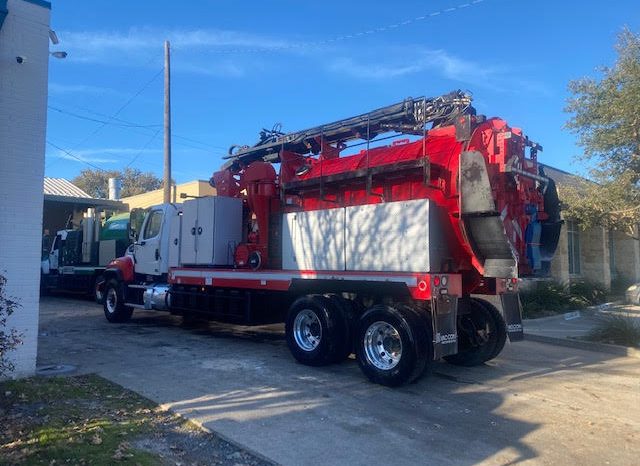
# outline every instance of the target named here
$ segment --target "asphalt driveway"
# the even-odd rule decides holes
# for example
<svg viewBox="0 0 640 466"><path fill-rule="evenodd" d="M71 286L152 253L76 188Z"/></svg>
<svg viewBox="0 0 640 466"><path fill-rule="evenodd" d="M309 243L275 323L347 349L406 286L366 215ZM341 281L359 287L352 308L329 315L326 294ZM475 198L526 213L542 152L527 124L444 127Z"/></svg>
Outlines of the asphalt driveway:
<svg viewBox="0 0 640 466"><path fill-rule="evenodd" d="M38 364L71 364L80 373L94 372L139 393L276 462L287 465L363 464L509 464L523 462L531 464L636 464L640 453L640 360L527 341L508 346L500 357L483 367L463 368L437 363L432 374L417 383L398 389L391 389L368 383L353 360L320 369L297 365L287 350L281 326L253 328L207 324L187 328L181 325L181 319L166 314L136 311L131 323L110 325L104 318L101 307L88 301L46 296L42 301Z"/></svg>

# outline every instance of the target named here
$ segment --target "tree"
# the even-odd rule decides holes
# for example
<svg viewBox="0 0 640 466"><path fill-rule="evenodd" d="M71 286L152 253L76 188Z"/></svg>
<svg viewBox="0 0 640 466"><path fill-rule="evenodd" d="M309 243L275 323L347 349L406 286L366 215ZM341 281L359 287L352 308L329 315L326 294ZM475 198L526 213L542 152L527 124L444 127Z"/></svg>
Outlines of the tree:
<svg viewBox="0 0 640 466"><path fill-rule="evenodd" d="M579 186L567 188L563 192L567 215L577 219L585 228L596 224L633 233L640 222L640 36L625 28L619 35L616 45L617 59L613 67L600 67L601 79L583 78L569 83L569 90L573 95L569 98L565 110L573 114L565 126L578 136L578 142L585 149L581 159L592 164L590 174L593 182L584 182Z"/></svg>
<svg viewBox="0 0 640 466"><path fill-rule="evenodd" d="M108 195L108 178L120 178L122 182L122 187L121 196L126 197L150 191L161 188L163 184L161 179L160 179L150 172L143 173L139 169L131 168L127 168L123 171L112 170L108 171L87 169L82 170L79 176L72 180L73 183L93 197L98 198L106 198Z"/></svg>

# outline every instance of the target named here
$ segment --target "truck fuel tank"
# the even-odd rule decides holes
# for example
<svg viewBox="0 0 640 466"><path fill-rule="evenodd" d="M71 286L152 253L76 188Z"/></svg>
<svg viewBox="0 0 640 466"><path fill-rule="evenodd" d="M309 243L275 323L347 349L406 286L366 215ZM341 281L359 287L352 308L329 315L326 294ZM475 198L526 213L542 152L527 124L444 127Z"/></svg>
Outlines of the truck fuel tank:
<svg viewBox="0 0 640 466"><path fill-rule="evenodd" d="M169 285L164 283L157 283L148 286L143 294L143 302L145 310L169 310L170 304Z"/></svg>

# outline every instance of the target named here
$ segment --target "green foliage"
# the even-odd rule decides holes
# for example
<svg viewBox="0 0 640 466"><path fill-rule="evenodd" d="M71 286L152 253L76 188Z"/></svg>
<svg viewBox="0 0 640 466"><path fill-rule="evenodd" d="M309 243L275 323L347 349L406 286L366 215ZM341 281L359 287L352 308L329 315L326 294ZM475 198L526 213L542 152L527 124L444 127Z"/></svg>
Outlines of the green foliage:
<svg viewBox="0 0 640 466"><path fill-rule="evenodd" d="M535 282L532 288L520 291L520 297L523 309L524 318L534 318L552 315L562 312L580 309L605 302L607 297L607 291L601 284L585 281L578 281L564 284L548 280Z"/></svg>
<svg viewBox="0 0 640 466"><path fill-rule="evenodd" d="M563 199L567 206L564 213L579 221L585 227L597 224L633 233L636 225L640 222L640 104L640 36L625 28L619 35L616 46L617 60L613 67L601 67L602 79L584 78L568 83L572 96L564 109L573 115L565 126L577 135L579 143L584 149L583 160L595 164L590 174L596 183L585 183L581 186L563 188Z"/></svg>
<svg viewBox="0 0 640 466"><path fill-rule="evenodd" d="M637 236L637 226L640 220L640 191L633 186L637 183L633 181L636 175L631 172L625 172L616 177L609 179L600 178L600 184L586 181L576 181L576 186L562 186L561 192L565 215L569 218L576 220L583 229L595 226L603 226L609 229L622 231L633 237Z"/></svg>
<svg viewBox="0 0 640 466"><path fill-rule="evenodd" d="M122 464L139 464L144 465L159 464L160 460L154 454L134 448L128 440L144 434L154 434L156 418L154 403L94 375L73 377L33 378L0 383L0 408L9 415L0 434L0 464L94 464L99 465Z"/></svg>
<svg viewBox="0 0 640 466"><path fill-rule="evenodd" d="M569 296L571 296L575 303L584 303L583 307L586 306L597 305L606 302L608 293L607 289L601 284L589 281L573 281L568 284L567 289Z"/></svg>
<svg viewBox="0 0 640 466"><path fill-rule="evenodd" d="M0 466L9 465L111 465L230 464L234 463L264 466L271 463L257 458L236 446L203 431L193 424L159 407L148 399L95 375L90 374L71 377L34 377L20 380L0 382Z"/></svg>
<svg viewBox="0 0 640 466"><path fill-rule="evenodd" d="M79 176L72 180L73 183L93 197L98 198L106 198L108 195L108 178L119 178L122 182L122 187L121 196L126 197L150 191L161 188L163 184L161 179L157 177L151 172L144 173L137 169L133 168L127 168L123 171L112 170L108 171L87 169L82 170Z"/></svg>
<svg viewBox="0 0 640 466"><path fill-rule="evenodd" d="M614 344L625 346L640 346L640 325L638 324L639 318L624 314L612 314L604 316L601 320L588 336L588 339L605 343Z"/></svg>
<svg viewBox="0 0 640 466"><path fill-rule="evenodd" d="M0 274L0 378L7 375L15 369L14 365L8 358L8 353L22 343L22 335L15 329L7 329L7 325L8 317L14 313L20 306L18 302L5 295L6 278Z"/></svg>
<svg viewBox="0 0 640 466"><path fill-rule="evenodd" d="M525 318L529 318L542 317L546 315L552 315L568 309L569 302L565 287L558 283L553 281L536 281L532 288L520 291L520 297L523 308L523 313Z"/></svg>

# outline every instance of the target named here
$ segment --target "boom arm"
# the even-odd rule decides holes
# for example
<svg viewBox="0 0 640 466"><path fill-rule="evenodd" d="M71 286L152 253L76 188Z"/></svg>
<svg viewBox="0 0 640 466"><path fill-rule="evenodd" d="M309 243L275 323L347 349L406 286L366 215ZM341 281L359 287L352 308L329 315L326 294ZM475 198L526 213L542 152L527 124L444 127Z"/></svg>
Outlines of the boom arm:
<svg viewBox="0 0 640 466"><path fill-rule="evenodd" d="M471 97L459 90L434 98L408 98L401 102L353 117L301 131L285 134L275 131L263 131L261 140L253 147L243 146L224 158L229 159L223 166L223 170L239 165L247 165L257 160L273 163L280 163L280 155L283 150L304 154L309 152L318 153L320 149L318 142L319 137L326 143L342 143L354 139L372 139L381 133L392 131L408 134L422 134L425 124L432 123L436 127L447 123L460 114L476 112L471 105ZM232 146L231 151L238 146Z"/></svg>

